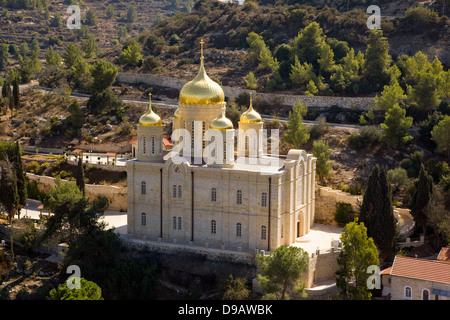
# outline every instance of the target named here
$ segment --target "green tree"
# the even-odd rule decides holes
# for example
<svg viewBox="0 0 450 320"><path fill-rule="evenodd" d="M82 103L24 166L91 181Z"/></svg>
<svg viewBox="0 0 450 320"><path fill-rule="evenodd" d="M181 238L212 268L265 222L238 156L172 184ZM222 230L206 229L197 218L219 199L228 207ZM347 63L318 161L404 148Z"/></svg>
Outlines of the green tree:
<svg viewBox="0 0 450 320"><path fill-rule="evenodd" d="M59 67L61 63L61 57L58 52L56 52L53 48L53 46L52 46L47 50L46 57L46 65L49 66L54 66Z"/></svg>
<svg viewBox="0 0 450 320"><path fill-rule="evenodd" d="M373 84L375 89L381 87L389 81L389 78L387 74L387 70L391 64L391 57L389 54L389 44L387 40L383 35L383 32L378 29L374 28L370 30L368 42L367 47L365 54L365 59L363 68L365 76L369 83Z"/></svg>
<svg viewBox="0 0 450 320"><path fill-rule="evenodd" d="M320 68L321 72L330 73L331 73L335 64L334 57L334 53L330 46L328 44L324 43L321 47L319 53L319 57L318 61Z"/></svg>
<svg viewBox="0 0 450 320"><path fill-rule="evenodd" d="M82 49L85 54L85 56L87 59L95 57L98 47L98 43L93 34L89 34L87 38L82 41L81 46Z"/></svg>
<svg viewBox="0 0 450 320"><path fill-rule="evenodd" d="M266 298L280 300L289 299L291 293L300 293L304 290L304 285L300 280L301 275L306 268L309 260L308 253L304 251L301 248L293 246L289 247L284 246L280 246L268 256L256 255L258 267L261 271L261 274L258 274L258 282L262 288L267 294Z"/></svg>
<svg viewBox="0 0 450 320"><path fill-rule="evenodd" d="M380 257L382 261L393 258L395 246L396 226L396 220L393 214L392 195L391 187L387 177L387 173L384 167L380 168L377 164L370 174L359 215L359 221L363 223L367 229L367 235L373 239L380 252Z"/></svg>
<svg viewBox="0 0 450 320"><path fill-rule="evenodd" d="M246 77L245 76L244 80L248 89L256 90L259 87L258 82L258 81L255 76L253 72L250 71Z"/></svg>
<svg viewBox="0 0 450 320"><path fill-rule="evenodd" d="M20 213L21 209L27 205L27 198L28 200L27 191L27 185L26 174L23 168L22 155L22 150L18 142L16 140L14 151L14 167L16 172L17 186L17 192L19 197L18 208L17 212L20 219Z"/></svg>
<svg viewBox="0 0 450 320"><path fill-rule="evenodd" d="M316 76L313 70L313 65L306 62L302 64L298 58L299 57L295 56L294 61L294 65L291 66L291 71L289 76L292 83L299 85L303 85L307 83L311 80L315 80Z"/></svg>
<svg viewBox="0 0 450 320"><path fill-rule="evenodd" d="M83 195L85 195L85 177L83 164L81 155L78 160L77 172L76 177L76 184L78 188L79 188Z"/></svg>
<svg viewBox="0 0 450 320"><path fill-rule="evenodd" d="M413 190L410 207L412 215L417 226L422 227L422 231L424 236L426 235L427 222L428 218L426 208L432 196L433 190L433 180L431 176L426 172L425 168L422 163L418 179L415 180Z"/></svg>
<svg viewBox="0 0 450 320"><path fill-rule="evenodd" d="M117 67L112 63L108 61L104 60L96 60L93 65L91 70L91 74L94 80L91 89L93 93L100 92L106 89L112 85L115 81L118 71Z"/></svg>
<svg viewBox="0 0 450 320"><path fill-rule="evenodd" d="M7 45L3 43L3 44L0 45L0 70L6 70L7 67L9 63L10 54Z"/></svg>
<svg viewBox="0 0 450 320"><path fill-rule="evenodd" d="M141 53L141 45L134 39L132 39L130 43L124 48L119 59L120 63L121 63L134 67L139 65L142 61L143 57Z"/></svg>
<svg viewBox="0 0 450 320"><path fill-rule="evenodd" d="M434 126L433 130L431 131L431 135L433 140L437 145L439 149L445 152L446 152L447 158L448 160L449 158L450 144L450 116L446 115L438 124Z"/></svg>
<svg viewBox="0 0 450 320"><path fill-rule="evenodd" d="M114 7L110 4L109 4L106 9L105 12L107 20L108 19L112 19L110 18L114 17L115 13Z"/></svg>
<svg viewBox="0 0 450 320"><path fill-rule="evenodd" d="M134 7L135 6L129 5L127 9L127 22L130 23L134 23L136 21L137 17L136 11Z"/></svg>
<svg viewBox="0 0 450 320"><path fill-rule="evenodd" d="M79 136L81 132L80 131L84 123L84 115L77 100L75 100L69 105L68 110L69 114L66 119L68 128L67 135L70 138Z"/></svg>
<svg viewBox="0 0 450 320"><path fill-rule="evenodd" d="M343 245L343 249L340 253L338 259L339 270L337 272L336 284L346 298L353 300L370 300L371 294L368 289L367 282L369 275L367 272L368 267L372 265L378 265L379 262L377 249L372 238L368 237L366 228L363 223L359 223L356 221L346 224L343 230L340 238Z"/></svg>
<svg viewBox="0 0 450 320"><path fill-rule="evenodd" d="M426 72L419 72L417 75L417 83L407 88L409 100L411 101L411 103L416 105L418 108L424 112L428 112L434 109L438 106L440 102L438 90L438 79L436 75Z"/></svg>
<svg viewBox="0 0 450 320"><path fill-rule="evenodd" d="M79 46L73 43L69 43L65 49L65 50L62 55L63 61L64 59L64 64L70 69L78 60L82 58L82 51Z"/></svg>
<svg viewBox="0 0 450 320"><path fill-rule="evenodd" d="M249 299L250 291L247 285L247 280L244 278L235 278L230 274L226 282L225 286L225 290L224 294L222 298L224 300L245 300Z"/></svg>
<svg viewBox="0 0 450 320"><path fill-rule="evenodd" d="M69 289L70 281L76 281L72 278L64 283L59 285L56 289L52 289L48 295L47 300L103 300L102 295L102 290L95 282L89 281L83 278L79 278L80 284L80 289L75 288ZM76 283L72 282L72 286Z"/></svg>
<svg viewBox="0 0 450 320"><path fill-rule="evenodd" d="M332 164L329 160L330 154L331 154L331 150L328 145L328 142L324 141L313 141L313 155L317 158L316 163L316 171L322 184L325 183L325 179L329 177Z"/></svg>
<svg viewBox="0 0 450 320"><path fill-rule="evenodd" d="M303 118L307 112L307 106L304 105L298 100L289 113L289 119L287 123L286 122L287 129L284 136L284 140L295 147L299 147L301 145L305 143L309 140L310 136L308 129L302 122Z"/></svg>
<svg viewBox="0 0 450 320"><path fill-rule="evenodd" d="M316 22L312 22L305 27L298 35L294 40L293 51L294 49L294 54L300 58L302 62L306 62L310 64L317 70L319 69L319 58L324 62L331 63L330 58L331 54L326 46L325 40L326 38L320 25ZM325 54L324 50L327 50L326 54L329 56L325 59ZM322 51L322 57L320 56Z"/></svg>
<svg viewBox="0 0 450 320"><path fill-rule="evenodd" d="M85 24L91 26L95 26L97 24L97 20L95 12L92 8L89 8L86 14L86 17Z"/></svg>
<svg viewBox="0 0 450 320"><path fill-rule="evenodd" d="M13 88L12 93L13 95L14 107L17 111L18 110L20 106L20 93L19 82L17 78L16 78L13 83Z"/></svg>
<svg viewBox="0 0 450 320"><path fill-rule="evenodd" d="M400 104L403 100L407 98L398 82L388 85L384 86L384 88L381 94L381 97L376 96L374 100L375 102L375 110L384 110L385 112L391 108L395 104Z"/></svg>
<svg viewBox="0 0 450 320"><path fill-rule="evenodd" d="M391 108L386 111L385 116L385 122L380 125L380 128L384 130L386 142L390 145L395 147L409 142L412 140L412 136L407 133L411 127L413 123L413 117L406 117L406 111L402 108L396 103Z"/></svg>
<svg viewBox="0 0 450 320"><path fill-rule="evenodd" d="M63 23L62 22L61 14L57 12L56 12L50 20L50 26L53 27L57 28L61 27Z"/></svg>
<svg viewBox="0 0 450 320"><path fill-rule="evenodd" d="M266 45L262 37L254 32L250 32L246 39L249 46L249 58L253 65L257 66L261 69L268 69L273 72L277 70L278 64L277 60L273 58L272 54L270 50Z"/></svg>

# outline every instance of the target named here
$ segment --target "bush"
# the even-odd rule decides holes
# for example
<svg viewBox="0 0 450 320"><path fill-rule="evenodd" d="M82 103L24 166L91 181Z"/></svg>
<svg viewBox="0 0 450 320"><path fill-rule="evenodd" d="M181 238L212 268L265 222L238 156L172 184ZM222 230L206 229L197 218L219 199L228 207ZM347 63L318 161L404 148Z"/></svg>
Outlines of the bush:
<svg viewBox="0 0 450 320"><path fill-rule="evenodd" d="M414 29L421 32L423 27L428 26L435 24L439 22L439 18L437 12L431 9L424 7L418 6L411 8L407 9L405 13L405 20L408 24L410 26Z"/></svg>
<svg viewBox="0 0 450 320"><path fill-rule="evenodd" d="M359 133L354 132L349 136L348 141L349 145L354 149L372 148L377 145L381 143L383 137L383 133L374 126L366 126L361 128Z"/></svg>
<svg viewBox="0 0 450 320"><path fill-rule="evenodd" d="M356 215L356 214L353 210L351 204L342 202L337 202L336 207L336 211L334 217L336 222L340 224L346 224L353 221Z"/></svg>

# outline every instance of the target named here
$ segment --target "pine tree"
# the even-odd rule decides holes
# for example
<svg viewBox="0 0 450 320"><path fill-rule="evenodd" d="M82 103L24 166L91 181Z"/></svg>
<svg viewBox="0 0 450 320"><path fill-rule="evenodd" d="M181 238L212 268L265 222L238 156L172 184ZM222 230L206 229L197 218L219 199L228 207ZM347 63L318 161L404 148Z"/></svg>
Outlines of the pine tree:
<svg viewBox="0 0 450 320"><path fill-rule="evenodd" d="M390 78L387 71L391 63L391 57L389 54L389 44L387 40L383 35L382 31L374 28L370 30L369 38L367 48L365 55L364 70L364 74L369 83L375 87L373 88L377 90L381 87L389 82Z"/></svg>
<svg viewBox="0 0 450 320"><path fill-rule="evenodd" d="M367 188L364 194L359 216L359 221L363 223L367 228L367 235L373 239L380 252L380 259L383 260L393 258L395 246L396 226L396 221L393 214L392 195L391 187L388 181L386 171L384 167L380 168L377 164L372 171L367 184Z"/></svg>
<svg viewBox="0 0 450 320"><path fill-rule="evenodd" d="M78 160L78 165L76 179L76 184L81 192L82 192L83 196L85 195L85 179L84 170L81 154Z"/></svg>
<svg viewBox="0 0 450 320"><path fill-rule="evenodd" d="M433 190L433 181L432 177L428 174L422 163L418 179L415 180L414 185L414 189L410 209L411 209L411 213L417 226L421 226L423 231L423 235L426 235L427 220L428 220L427 216L426 207L431 198Z"/></svg>
<svg viewBox="0 0 450 320"><path fill-rule="evenodd" d="M293 110L289 112L289 120L286 125L287 127L284 138L286 142L294 146L294 147L298 147L305 143L309 140L310 136L308 129L302 122L303 118L306 114L308 108L299 101L293 106Z"/></svg>
<svg viewBox="0 0 450 320"><path fill-rule="evenodd" d="M342 231L340 238L343 245L343 249L339 255L338 260L338 264L340 268L337 272L336 285L346 297L352 300L370 300L371 294L367 286L367 282L369 275L366 269L371 265L379 265L378 252L373 240L369 235L364 223L359 223L356 221L347 224Z"/></svg>
<svg viewBox="0 0 450 320"><path fill-rule="evenodd" d="M385 122L379 126L384 130L387 143L391 146L395 147L400 145L405 144L412 140L412 136L408 132L411 127L413 123L413 117L406 117L406 110L400 107L398 103L395 103L392 107L387 110L385 114Z"/></svg>

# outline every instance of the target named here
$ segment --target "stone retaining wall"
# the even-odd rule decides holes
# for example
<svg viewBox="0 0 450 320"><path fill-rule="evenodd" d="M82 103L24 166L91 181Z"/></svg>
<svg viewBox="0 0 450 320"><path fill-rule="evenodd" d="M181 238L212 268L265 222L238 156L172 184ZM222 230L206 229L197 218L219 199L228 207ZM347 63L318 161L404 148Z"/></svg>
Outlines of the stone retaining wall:
<svg viewBox="0 0 450 320"><path fill-rule="evenodd" d="M87 197L91 201L95 199L99 196L105 196L109 201L109 205L107 209L111 211L126 211L127 207L127 187L120 187L104 185L99 185L85 184L85 192ZM30 181L36 181L42 189L46 191L50 189L51 187L56 185L54 177L43 176L27 173L27 177L28 177ZM64 183L75 183L75 181L70 181L62 179L60 180Z"/></svg>
<svg viewBox="0 0 450 320"><path fill-rule="evenodd" d="M354 108L362 110L370 110L374 105L374 97L343 97L321 96L312 96L294 95L267 93L255 93L255 96L260 96L269 102L276 101L283 105L293 106L298 99L309 107L325 108L334 105L344 108ZM181 90L180 89L189 81L185 80L181 80L163 76L155 76L155 75L139 73L117 73L116 81L129 84L142 84L150 86L158 86ZM222 86L222 88L226 96L236 98L242 93L249 93L248 89L234 87Z"/></svg>

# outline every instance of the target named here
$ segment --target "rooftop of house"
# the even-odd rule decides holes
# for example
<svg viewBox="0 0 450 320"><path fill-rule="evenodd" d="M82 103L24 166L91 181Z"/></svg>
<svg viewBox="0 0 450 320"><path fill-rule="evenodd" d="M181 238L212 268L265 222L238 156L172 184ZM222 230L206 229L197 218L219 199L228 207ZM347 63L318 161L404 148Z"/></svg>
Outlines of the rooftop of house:
<svg viewBox="0 0 450 320"><path fill-rule="evenodd" d="M392 267L386 269L381 272L381 274L388 274L391 276L395 276L442 283L450 284L450 264L440 261L398 256L396 256L393 263Z"/></svg>

